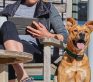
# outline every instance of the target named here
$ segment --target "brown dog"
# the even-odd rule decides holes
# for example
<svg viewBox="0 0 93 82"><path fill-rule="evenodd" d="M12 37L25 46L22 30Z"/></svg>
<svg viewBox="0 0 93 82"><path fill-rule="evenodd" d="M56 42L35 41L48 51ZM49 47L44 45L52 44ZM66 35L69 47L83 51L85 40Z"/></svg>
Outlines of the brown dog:
<svg viewBox="0 0 93 82"><path fill-rule="evenodd" d="M68 39L67 42L67 47L65 48L65 52L64 56L63 56L58 68L58 74L57 78L58 82L90 82L90 68L88 60L88 58L85 54L84 52L86 49L88 45L90 37L90 34L93 28L92 25L93 27L93 21L90 21L85 24L82 26L78 25L74 19L72 18L68 18L67 21L67 23L66 27L69 33Z"/></svg>

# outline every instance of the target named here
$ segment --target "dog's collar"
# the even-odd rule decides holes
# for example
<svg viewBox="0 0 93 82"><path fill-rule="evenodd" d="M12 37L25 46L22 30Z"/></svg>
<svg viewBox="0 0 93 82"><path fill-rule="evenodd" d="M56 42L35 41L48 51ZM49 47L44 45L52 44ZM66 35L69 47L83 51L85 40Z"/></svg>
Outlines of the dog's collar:
<svg viewBox="0 0 93 82"><path fill-rule="evenodd" d="M67 54L72 57L78 61L81 61L82 60L84 55L79 55L75 54L66 48L63 50L66 51Z"/></svg>

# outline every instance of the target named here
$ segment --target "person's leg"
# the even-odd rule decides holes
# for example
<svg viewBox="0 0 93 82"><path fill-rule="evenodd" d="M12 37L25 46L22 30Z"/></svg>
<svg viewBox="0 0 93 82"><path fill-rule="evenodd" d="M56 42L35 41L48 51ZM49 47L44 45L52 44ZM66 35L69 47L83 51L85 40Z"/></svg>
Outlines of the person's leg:
<svg viewBox="0 0 93 82"><path fill-rule="evenodd" d="M14 51L23 52L23 47L21 43L13 40L8 40L4 42L5 49L8 50ZM27 77L28 77L28 76L25 71L23 67L23 64L21 63L19 64L13 64L13 67L17 75L18 80L20 80L21 78L21 80Z"/></svg>
<svg viewBox="0 0 93 82"><path fill-rule="evenodd" d="M42 63L43 61L43 51L39 50L42 48L40 47L35 43L31 41L28 41L22 40L23 45L24 49L24 52L31 53L33 56L33 61L30 62L38 63Z"/></svg>
<svg viewBox="0 0 93 82"><path fill-rule="evenodd" d="M12 65L8 65L8 79L9 81L7 82L15 82L16 77L15 72ZM0 49L3 49L4 51L4 45L3 47L1 35L0 36Z"/></svg>
<svg viewBox="0 0 93 82"><path fill-rule="evenodd" d="M14 51L23 52L23 47L22 43L21 43L17 33L15 25L11 22L9 21L6 22L2 25L1 32L3 36L4 46L6 50ZM26 72L23 67L23 64L21 63L19 64L13 64L14 69L16 73L17 77L19 81L24 79L28 77L27 73Z"/></svg>
<svg viewBox="0 0 93 82"><path fill-rule="evenodd" d="M8 73L9 71L8 75L8 79L9 81L7 82L15 82L16 76L15 77L15 72L12 66L13 65L8 65ZM2 43L2 38L0 36L0 49L4 49L4 47ZM11 81L11 79L12 79L12 80Z"/></svg>
<svg viewBox="0 0 93 82"><path fill-rule="evenodd" d="M16 76L15 72L12 65L8 65L8 76L9 82L15 82Z"/></svg>

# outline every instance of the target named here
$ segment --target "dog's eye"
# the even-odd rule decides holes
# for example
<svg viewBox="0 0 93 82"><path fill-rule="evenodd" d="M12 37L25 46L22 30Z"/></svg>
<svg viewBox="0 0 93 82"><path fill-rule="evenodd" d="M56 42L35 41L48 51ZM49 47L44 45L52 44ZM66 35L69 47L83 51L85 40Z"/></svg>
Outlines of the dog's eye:
<svg viewBox="0 0 93 82"><path fill-rule="evenodd" d="M79 31L75 29L74 32L78 32Z"/></svg>
<svg viewBox="0 0 93 82"><path fill-rule="evenodd" d="M85 33L88 33L88 31L85 31Z"/></svg>

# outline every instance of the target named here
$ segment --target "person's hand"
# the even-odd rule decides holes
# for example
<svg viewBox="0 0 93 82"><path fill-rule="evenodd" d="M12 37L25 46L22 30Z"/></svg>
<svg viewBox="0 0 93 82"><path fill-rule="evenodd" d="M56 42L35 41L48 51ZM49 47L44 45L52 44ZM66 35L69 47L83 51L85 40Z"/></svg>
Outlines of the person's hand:
<svg viewBox="0 0 93 82"><path fill-rule="evenodd" d="M63 35L59 34L55 34L54 38L59 40L61 41L65 40L64 39Z"/></svg>
<svg viewBox="0 0 93 82"><path fill-rule="evenodd" d="M32 26L27 26L27 32L30 33L33 37L38 38L50 37L54 36L49 32L48 31L44 25L39 22L40 23L38 23L34 21L33 22L33 23L35 27L36 28L30 27Z"/></svg>

